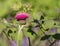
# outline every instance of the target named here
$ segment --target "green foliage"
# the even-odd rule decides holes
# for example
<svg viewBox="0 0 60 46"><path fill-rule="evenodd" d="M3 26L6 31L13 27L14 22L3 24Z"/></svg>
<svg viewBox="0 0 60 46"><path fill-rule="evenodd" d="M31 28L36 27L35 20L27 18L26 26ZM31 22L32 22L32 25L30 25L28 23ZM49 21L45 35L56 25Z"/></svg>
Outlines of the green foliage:
<svg viewBox="0 0 60 46"><path fill-rule="evenodd" d="M58 28L57 33L60 33L60 0L0 0L0 19L1 21L0 21L0 24L1 26L0 26L0 32L2 32L3 29L5 29L8 26L8 29L12 29L10 31L8 31L8 35L11 34L12 37L13 37L13 39L15 39L17 41L17 35L18 33L17 32L18 31L18 22L15 19L14 17L16 15L17 12L26 12L30 14L30 18L27 20L27 22L30 22L33 23L33 24L31 25L31 27L28 27L28 29L25 28L24 30L29 30L25 32L27 37L31 37L31 39L33 39L33 40L36 39L36 37L38 37L38 36L40 37L41 35L44 35L43 37L41 38L41 40L45 40L50 38L50 34L52 35L53 34L53 32L48 35L45 35L44 32L48 32L49 29L53 28L55 25ZM39 32L38 32L38 36L36 36L36 32L32 31L32 27L36 25L34 24L35 22L33 22L35 19L38 20L39 23ZM55 38L55 39L60 39L60 37L59 36L60 34L56 34L51 37ZM9 22L7 21L7 23L4 23L5 20L4 19L6 19L6 21L9 15L11 17L11 20L10 20L11 22ZM22 42L23 32L21 31L21 33L19 37L21 42ZM11 24L14 25L13 28L11 27ZM12 33L15 32L15 33ZM43 30L41 31L41 30ZM42 32L42 31L44 31ZM32 34L34 34L32 35ZM55 24L54 24L55 23ZM14 27L15 26L15 27ZM10 27L11 27L11 28ZM35 29L35 28L34 28ZM16 30L17 30L17 31ZM40 36L39 36L40 35ZM22 44L22 43L21 44Z"/></svg>

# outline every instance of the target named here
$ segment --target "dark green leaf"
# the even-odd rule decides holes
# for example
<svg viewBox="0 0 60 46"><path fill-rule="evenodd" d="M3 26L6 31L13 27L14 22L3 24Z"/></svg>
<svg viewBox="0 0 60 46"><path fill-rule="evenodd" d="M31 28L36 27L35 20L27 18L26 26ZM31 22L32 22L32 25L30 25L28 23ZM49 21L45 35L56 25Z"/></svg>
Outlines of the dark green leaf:
<svg viewBox="0 0 60 46"><path fill-rule="evenodd" d="M45 40L49 39L51 35L46 35L42 37L41 40Z"/></svg>
<svg viewBox="0 0 60 46"><path fill-rule="evenodd" d="M44 16L41 16L40 20L44 19Z"/></svg>
<svg viewBox="0 0 60 46"><path fill-rule="evenodd" d="M59 40L60 38L60 34L56 34L52 36L54 39Z"/></svg>
<svg viewBox="0 0 60 46"><path fill-rule="evenodd" d="M11 31L13 30L9 30L8 33L8 36L11 36L9 34L14 32Z"/></svg>
<svg viewBox="0 0 60 46"><path fill-rule="evenodd" d="M27 31L31 33L32 35L35 34L36 34L36 33L32 31L32 26L29 26L29 29Z"/></svg>

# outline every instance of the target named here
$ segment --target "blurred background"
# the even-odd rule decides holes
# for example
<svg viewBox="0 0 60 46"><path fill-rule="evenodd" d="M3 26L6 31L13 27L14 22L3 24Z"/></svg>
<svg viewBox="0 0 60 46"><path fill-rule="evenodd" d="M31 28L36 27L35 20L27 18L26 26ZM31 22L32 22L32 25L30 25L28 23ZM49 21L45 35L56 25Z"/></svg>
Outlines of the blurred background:
<svg viewBox="0 0 60 46"><path fill-rule="evenodd" d="M28 39L29 41L30 39L29 45L27 46L60 46L60 41L59 43L60 37L60 0L0 0L0 46L12 46L11 43L13 40L16 41L17 41L17 35L18 25L17 27L18 23L15 19L14 16L15 16L17 12L25 12L30 14L30 18L28 20L27 18L27 23L31 23L31 25L27 27L26 27L23 29L27 31L25 33ZM20 39L20 43L19 41L20 45L18 46L24 46L22 44L22 40L24 43L23 39L23 35L22 31L20 37L19 35Z"/></svg>

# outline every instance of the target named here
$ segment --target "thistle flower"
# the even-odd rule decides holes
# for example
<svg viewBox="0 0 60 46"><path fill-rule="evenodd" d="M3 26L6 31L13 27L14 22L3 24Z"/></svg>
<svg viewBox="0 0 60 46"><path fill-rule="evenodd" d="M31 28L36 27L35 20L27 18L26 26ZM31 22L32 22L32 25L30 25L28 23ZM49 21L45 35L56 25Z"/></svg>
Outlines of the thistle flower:
<svg viewBox="0 0 60 46"><path fill-rule="evenodd" d="M57 27L55 27L51 30L55 33L57 33ZM55 43L55 46L58 46L59 45L59 41L58 39Z"/></svg>
<svg viewBox="0 0 60 46"><path fill-rule="evenodd" d="M17 13L15 17L15 19L19 21L22 20L27 20L25 19L29 18L29 14L27 13Z"/></svg>
<svg viewBox="0 0 60 46"><path fill-rule="evenodd" d="M57 33L57 27L55 27L51 30L55 33Z"/></svg>
<svg viewBox="0 0 60 46"><path fill-rule="evenodd" d="M59 45L59 41L58 39L55 43L55 46L58 46Z"/></svg>
<svg viewBox="0 0 60 46"><path fill-rule="evenodd" d="M12 41L11 44L11 46L16 46L16 42L14 41Z"/></svg>
<svg viewBox="0 0 60 46"><path fill-rule="evenodd" d="M28 39L25 35L23 38L22 45L23 46L28 46Z"/></svg>

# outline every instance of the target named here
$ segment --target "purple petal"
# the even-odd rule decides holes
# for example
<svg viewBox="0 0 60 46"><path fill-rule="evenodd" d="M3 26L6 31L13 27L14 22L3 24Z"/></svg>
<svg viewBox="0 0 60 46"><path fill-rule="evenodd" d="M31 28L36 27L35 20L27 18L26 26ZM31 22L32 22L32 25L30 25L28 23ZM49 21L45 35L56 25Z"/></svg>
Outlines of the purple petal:
<svg viewBox="0 0 60 46"><path fill-rule="evenodd" d="M23 38L22 45L23 46L28 46L28 38L24 36Z"/></svg>
<svg viewBox="0 0 60 46"><path fill-rule="evenodd" d="M16 46L16 42L14 41L12 41L11 44L11 46Z"/></svg>

